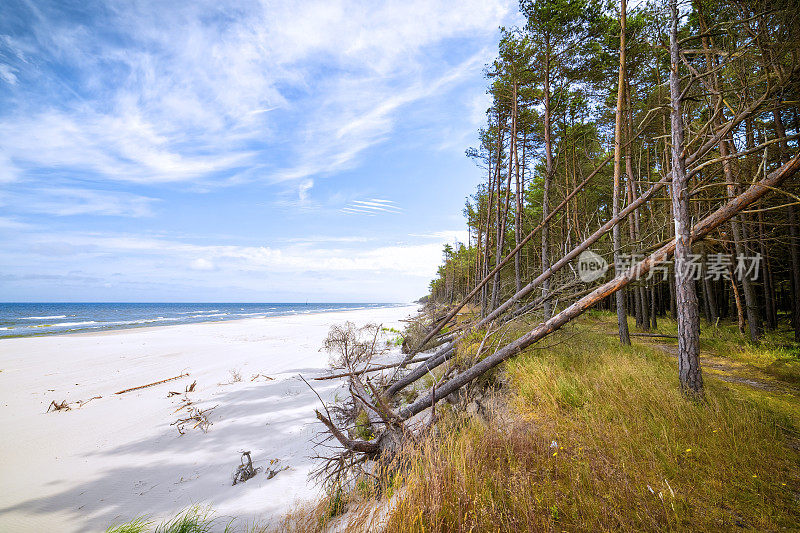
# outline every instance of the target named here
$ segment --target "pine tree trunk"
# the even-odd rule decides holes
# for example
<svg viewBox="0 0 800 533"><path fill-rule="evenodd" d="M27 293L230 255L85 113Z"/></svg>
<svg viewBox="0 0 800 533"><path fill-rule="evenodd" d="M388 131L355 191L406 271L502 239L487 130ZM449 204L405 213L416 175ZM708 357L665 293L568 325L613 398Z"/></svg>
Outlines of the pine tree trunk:
<svg viewBox="0 0 800 533"><path fill-rule="evenodd" d="M765 313L766 325L770 330L774 330L777 326L777 319L774 295L772 271L770 258L766 244L766 235L764 223L763 211L759 210L758 215L759 241L759 250L762 257L763 269L762 273L763 277L763 287L765 306Z"/></svg>
<svg viewBox="0 0 800 533"><path fill-rule="evenodd" d="M707 254L706 247L704 244L702 257L703 267L703 281L704 298L707 309L707 320L712 324L716 323L718 317L717 314L717 305L712 282L707 273Z"/></svg>
<svg viewBox="0 0 800 533"><path fill-rule="evenodd" d="M792 324L795 340L800 342L800 241L798 241L798 225L795 206L791 203L788 204L788 218L790 242L792 302ZM780 151L781 161L783 163L789 160L788 146L785 139L786 135L785 129L779 109L776 107L773 113L777 136L782 140L778 143Z"/></svg>
<svg viewBox="0 0 800 533"><path fill-rule="evenodd" d="M502 247L500 243L501 233L501 215L500 211L501 179L501 161L503 141L503 134L505 118L501 118L500 112L498 109L498 121L497 146L495 166L495 178L496 212L495 231L496 235L495 242L495 256L498 257ZM489 304L490 310L495 308L498 295L499 286L499 272L497 272L493 279L491 298Z"/></svg>
<svg viewBox="0 0 800 533"><path fill-rule="evenodd" d="M677 33L678 23L677 0L670 0L671 23L670 30L670 55L671 65L669 81L671 106L672 172L672 201L675 220L675 279L678 320L678 342L679 380L684 391L699 395L703 390L702 374L699 362L699 334L698 305L694 282L691 278L689 264L691 252L691 228L689 204L689 194L683 153L684 137L680 81L678 66L680 62Z"/></svg>
<svg viewBox="0 0 800 533"><path fill-rule="evenodd" d="M521 237L521 230L522 192L520 180L520 173L517 142L517 125L518 105L517 86L514 82L513 89L513 107L511 149L514 162L515 178L515 226L514 230L515 242L515 247L519 244ZM520 255L519 253L514 256L515 276L515 283L516 291L519 291L521 287L521 272Z"/></svg>
<svg viewBox="0 0 800 533"><path fill-rule="evenodd" d="M650 294L651 310L650 314L651 318L651 326L653 330L656 330L658 326L657 323L657 304L656 297L657 293L656 288L656 284L652 284L650 288Z"/></svg>
<svg viewBox="0 0 800 533"><path fill-rule="evenodd" d="M485 242L483 254L481 278L485 278L489 271L489 264L491 241L491 225L494 200L494 182L493 178L494 174L492 166L492 156L490 151L489 158L488 178L487 199L487 212L485 234ZM488 304L488 288L485 284L481 290L481 315L486 317ZM498 131L500 121L498 116ZM498 163L499 162L495 162L495 168Z"/></svg>
<svg viewBox="0 0 800 533"><path fill-rule="evenodd" d="M800 249L800 242L798 234L798 225L795 206L790 203L788 207L790 238L790 248L792 279L792 288L793 292L792 297L792 308L793 312L792 317L792 324L796 341L800 341Z"/></svg>
<svg viewBox="0 0 800 533"><path fill-rule="evenodd" d="M550 90L550 52L548 40L544 72L544 131L545 153L545 171L542 201L542 216L543 220L549 215L549 195L554 172L554 166L551 133L552 123L551 97ZM549 223L545 223L541 231L542 242L541 249L542 273L550 267L549 254ZM544 311L545 320L549 319L552 314L550 300L545 300ZM549 279L542 284L542 296L548 296L550 289L550 283Z"/></svg>
<svg viewBox="0 0 800 533"><path fill-rule="evenodd" d="M614 146L614 176L612 206L612 217L616 217L619 213L620 205L620 188L622 145L622 118L625 84L625 71L626 53L625 49L626 13L626 0L621 0L620 23L620 52L615 131ZM625 306L625 295L622 289L615 293L616 308L620 341L624 345L631 345ZM615 269L615 274L619 274L619 269L622 264L619 223L612 229L613 250Z"/></svg>

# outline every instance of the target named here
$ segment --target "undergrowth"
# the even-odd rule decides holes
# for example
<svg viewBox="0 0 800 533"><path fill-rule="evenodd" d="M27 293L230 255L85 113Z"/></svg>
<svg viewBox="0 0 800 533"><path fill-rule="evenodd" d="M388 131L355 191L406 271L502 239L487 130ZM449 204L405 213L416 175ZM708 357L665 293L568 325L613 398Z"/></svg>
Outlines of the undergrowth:
<svg viewBox="0 0 800 533"><path fill-rule="evenodd" d="M708 377L703 401L688 400L679 391L675 361L657 348L635 339L633 347L624 348L607 332L615 330L614 317L595 312L580 321L579 325L547 339L548 347L527 351L506 364L507 412L487 419L468 418L423 445L405 476L406 493L390 516L388 531L493 531L610 530L633 531L677 530L716 531L733 528L772 530L796 528L800 524L798 432L792 416L775 406L769 394L748 392ZM724 329L725 342L716 340L715 350L732 351L749 359L771 348L742 346L738 336ZM662 321L665 331L672 327L670 321Z"/></svg>
<svg viewBox="0 0 800 533"><path fill-rule="evenodd" d="M761 345L748 344L734 323L703 327L701 345L706 389L702 400L692 400L679 393L676 359L664 348L676 342L670 338L634 338L633 347L621 347L617 339L615 315L594 310L501 366L496 375L503 383L499 403L484 416L470 416L442 407L437 430L407 449L402 459L408 467L386 479L361 481L349 492L339 489L288 514L278 526L279 531L375 531L378 523L389 532L546 531L711 531L749 529L762 531L797 530L800 520L800 393L789 385L800 382L800 361L787 329L768 333ZM710 365L721 361L740 375L760 371L786 387L777 391L749 387L743 380L722 381ZM518 320L485 341L487 352L521 334L529 326ZM475 332L461 344L459 357L474 356L486 332ZM154 530L142 519L109 531L120 533ZM673 320L659 319L658 333L674 336L676 327ZM155 531L206 531L165 525Z"/></svg>

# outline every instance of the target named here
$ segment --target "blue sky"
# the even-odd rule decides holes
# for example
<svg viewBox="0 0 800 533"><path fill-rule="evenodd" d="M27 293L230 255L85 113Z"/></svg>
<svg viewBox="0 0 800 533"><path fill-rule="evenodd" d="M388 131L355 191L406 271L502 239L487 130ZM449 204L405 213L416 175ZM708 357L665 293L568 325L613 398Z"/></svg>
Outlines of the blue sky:
<svg viewBox="0 0 800 533"><path fill-rule="evenodd" d="M5 0L0 27L0 301L407 301L423 295L440 260L442 244L465 238L462 205L482 176L463 151L474 142L489 102L481 69L495 56L498 26L518 23L515 2L500 0L437 1L179 2L32 2Z"/></svg>

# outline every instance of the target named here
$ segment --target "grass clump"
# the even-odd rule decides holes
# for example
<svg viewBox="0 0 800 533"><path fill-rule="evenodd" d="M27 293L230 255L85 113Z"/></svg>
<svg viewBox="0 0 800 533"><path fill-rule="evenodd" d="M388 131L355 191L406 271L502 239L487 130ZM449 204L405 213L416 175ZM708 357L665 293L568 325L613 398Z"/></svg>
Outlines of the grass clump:
<svg viewBox="0 0 800 533"><path fill-rule="evenodd" d="M150 521L143 517L139 517L127 523L109 527L106 531L106 533L146 533L149 529L151 525Z"/></svg>
<svg viewBox="0 0 800 533"><path fill-rule="evenodd" d="M124 524L116 525L107 529L105 533L206 533L210 532L215 524L215 519L213 519L211 510L207 508L195 507L190 507L171 519L156 525L149 519L144 517L140 517ZM229 527L224 529L228 531Z"/></svg>

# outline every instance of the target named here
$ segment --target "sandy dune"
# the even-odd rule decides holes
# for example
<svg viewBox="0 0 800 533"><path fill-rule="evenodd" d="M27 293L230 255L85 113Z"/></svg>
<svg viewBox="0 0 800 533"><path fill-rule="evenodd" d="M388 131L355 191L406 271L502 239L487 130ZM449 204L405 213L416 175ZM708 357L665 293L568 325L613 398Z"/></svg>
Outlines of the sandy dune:
<svg viewBox="0 0 800 533"><path fill-rule="evenodd" d="M192 504L212 505L218 515L238 516L240 521L264 520L282 513L297 501L314 497L317 488L306 478L312 466L310 438L320 429L312 413L319 401L296 376L313 377L324 373L329 355L319 350L331 324L348 321L400 327L399 320L415 312L416 307L361 310L61 336L0 340L0 455L0 531L101 531L111 524L143 515L165 518ZM189 428L183 436L170 424L181 416L179 396L167 397L168 391L181 391L196 379L198 388L188 396L201 408L213 407L209 432ZM230 486L241 450L250 450L256 466L266 467L272 458L289 467L270 480L261 474L244 484ZM73 402L103 396L68 412L45 412L51 400ZM120 395L114 392L186 373L188 377ZM325 399L331 399L340 383L323 380L316 389ZM230 383L232 370L240 371L243 381ZM254 374L264 374L275 379L250 381Z"/></svg>

